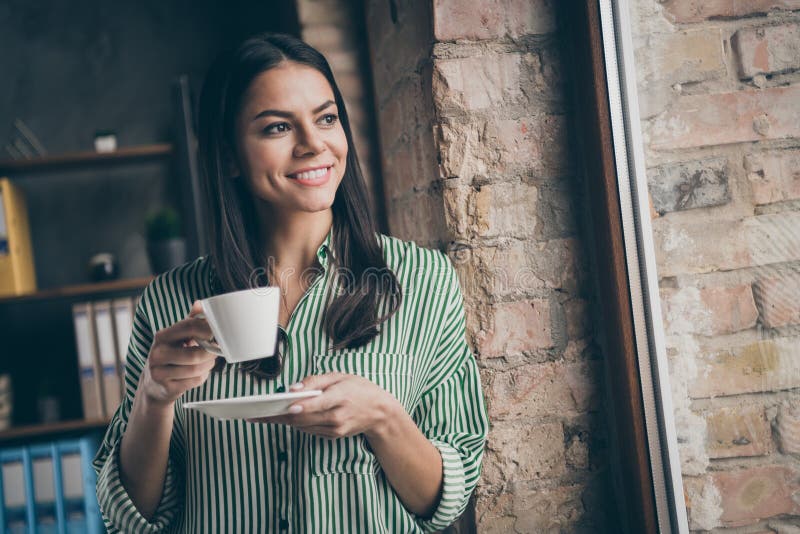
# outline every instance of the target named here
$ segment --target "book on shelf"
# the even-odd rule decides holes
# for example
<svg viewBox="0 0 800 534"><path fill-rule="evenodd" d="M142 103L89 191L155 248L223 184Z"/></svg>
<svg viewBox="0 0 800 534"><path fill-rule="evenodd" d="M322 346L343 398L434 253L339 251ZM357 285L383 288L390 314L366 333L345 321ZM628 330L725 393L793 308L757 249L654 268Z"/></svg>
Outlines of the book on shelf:
<svg viewBox="0 0 800 534"><path fill-rule="evenodd" d="M102 375L99 356L96 351L94 317L93 308L90 302L72 304L72 308L76 342L77 346L79 378L83 409L85 419L100 419L104 417L104 405L102 387Z"/></svg>
<svg viewBox="0 0 800 534"><path fill-rule="evenodd" d="M15 296L35 292L37 287L26 201L22 190L6 177L0 179L0 296Z"/></svg>
<svg viewBox="0 0 800 534"><path fill-rule="evenodd" d="M15 533L96 533L105 532L100 514L94 489L96 479L91 462L98 445L99 437L87 436L82 438L59 440L47 443L0 448L0 480L2 487L0 494L0 532Z"/></svg>

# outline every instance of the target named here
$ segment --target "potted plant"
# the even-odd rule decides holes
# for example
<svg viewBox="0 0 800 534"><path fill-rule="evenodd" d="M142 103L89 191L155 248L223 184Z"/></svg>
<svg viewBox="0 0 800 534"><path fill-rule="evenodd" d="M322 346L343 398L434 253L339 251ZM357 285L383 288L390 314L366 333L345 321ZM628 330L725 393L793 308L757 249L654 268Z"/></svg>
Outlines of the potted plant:
<svg viewBox="0 0 800 534"><path fill-rule="evenodd" d="M172 208L165 207L148 215L146 219L146 232L148 256L153 274L159 274L178 266L186 262L186 243L182 233L180 217L177 211Z"/></svg>

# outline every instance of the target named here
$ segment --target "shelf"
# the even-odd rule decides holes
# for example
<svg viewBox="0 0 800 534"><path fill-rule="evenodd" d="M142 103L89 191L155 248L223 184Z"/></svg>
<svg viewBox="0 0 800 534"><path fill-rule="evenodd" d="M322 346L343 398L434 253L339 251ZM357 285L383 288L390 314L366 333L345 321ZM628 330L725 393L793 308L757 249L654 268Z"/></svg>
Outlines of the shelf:
<svg viewBox="0 0 800 534"><path fill-rule="evenodd" d="M0 175L38 172L43 171L56 171L81 168L89 166L110 165L134 161L143 161L171 156L174 147L170 144L154 144L132 147L120 148L112 152L102 153L90 151L58 154L19 160L0 160Z"/></svg>
<svg viewBox="0 0 800 534"><path fill-rule="evenodd" d="M64 421L53 423L28 425L9 428L0 432L0 442L7 442L15 440L35 438L52 434L76 431L88 431L101 429L108 426L110 420L106 419L101 419L97 420L84 420Z"/></svg>
<svg viewBox="0 0 800 534"><path fill-rule="evenodd" d="M23 295L0 297L0 304L25 302L58 298L81 296L96 296L100 294L144 289L148 283L154 279L154 276L146 277L76 285L47 289Z"/></svg>

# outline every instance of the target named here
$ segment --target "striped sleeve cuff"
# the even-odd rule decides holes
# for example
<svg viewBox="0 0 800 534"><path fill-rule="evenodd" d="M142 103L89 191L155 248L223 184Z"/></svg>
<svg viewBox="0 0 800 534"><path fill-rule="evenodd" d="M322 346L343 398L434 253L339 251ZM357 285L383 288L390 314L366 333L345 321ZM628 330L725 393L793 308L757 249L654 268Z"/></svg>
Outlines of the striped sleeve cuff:
<svg viewBox="0 0 800 534"><path fill-rule="evenodd" d="M119 455L120 441L117 441L109 453L105 463L99 473L96 487L98 502L109 531L145 533L151 534L168 532L170 526L178 513L180 505L179 501L180 497L173 464L171 458L168 463L161 501L152 520L148 521L137 509L123 485L120 478Z"/></svg>
<svg viewBox="0 0 800 534"><path fill-rule="evenodd" d="M439 503L431 518L417 521L419 527L425 532L435 532L446 528L456 520L466 506L469 495L465 495L465 471L461 456L455 448L442 441L432 439L431 441L437 448L441 454L443 467L443 487Z"/></svg>

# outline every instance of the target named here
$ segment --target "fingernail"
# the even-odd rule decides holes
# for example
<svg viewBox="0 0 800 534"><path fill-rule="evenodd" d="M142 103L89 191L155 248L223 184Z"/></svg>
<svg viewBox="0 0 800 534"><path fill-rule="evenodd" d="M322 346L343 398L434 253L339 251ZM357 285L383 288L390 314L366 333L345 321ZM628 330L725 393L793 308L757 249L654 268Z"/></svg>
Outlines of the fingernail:
<svg viewBox="0 0 800 534"><path fill-rule="evenodd" d="M302 405L292 405L288 410L288 412L292 414L296 414L301 413L303 409Z"/></svg>
<svg viewBox="0 0 800 534"><path fill-rule="evenodd" d="M298 390L303 389L304 385L302 382L298 382L300 383L297 383L290 385L289 389L292 390Z"/></svg>

